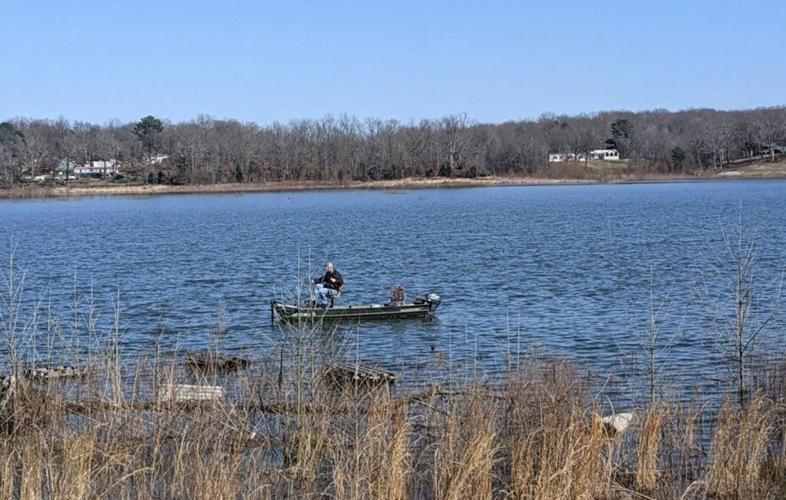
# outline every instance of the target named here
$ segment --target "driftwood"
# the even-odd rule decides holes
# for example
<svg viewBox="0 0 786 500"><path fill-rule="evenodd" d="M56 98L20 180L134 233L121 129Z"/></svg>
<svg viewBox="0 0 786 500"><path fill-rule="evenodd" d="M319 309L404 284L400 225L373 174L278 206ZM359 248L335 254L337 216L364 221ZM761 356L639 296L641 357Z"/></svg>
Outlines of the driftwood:
<svg viewBox="0 0 786 500"><path fill-rule="evenodd" d="M22 371L23 378L39 382L56 381L62 381L89 378L92 374L92 370L86 367L55 366L57 367L47 367L27 368Z"/></svg>
<svg viewBox="0 0 786 500"><path fill-rule="evenodd" d="M184 365L188 369L203 372L213 373L218 372L227 372L241 370L246 368L250 365L250 361L244 358L233 356L224 356L208 351L188 351L185 356Z"/></svg>
<svg viewBox="0 0 786 500"><path fill-rule="evenodd" d="M185 411L202 408L206 405L218 403L227 404L237 411L256 412L280 415L309 414L331 414L336 415L356 413L365 413L368 407L344 403L331 404L305 403L300 404L287 402L273 403L251 402L231 402L224 400L220 401L216 399L194 400L183 399L178 401L170 398L164 400L119 404L108 401L63 401L63 407L70 414L85 414L116 411L157 411L166 412L175 409ZM438 384L418 393L394 399L384 405L391 410L406 406L429 402L433 398L444 394Z"/></svg>
<svg viewBox="0 0 786 500"><path fill-rule="evenodd" d="M323 372L323 376L328 383L333 386L342 389L359 387L368 388L391 385L395 383L396 377L393 373L381 370L375 367L359 365L341 364L327 366Z"/></svg>

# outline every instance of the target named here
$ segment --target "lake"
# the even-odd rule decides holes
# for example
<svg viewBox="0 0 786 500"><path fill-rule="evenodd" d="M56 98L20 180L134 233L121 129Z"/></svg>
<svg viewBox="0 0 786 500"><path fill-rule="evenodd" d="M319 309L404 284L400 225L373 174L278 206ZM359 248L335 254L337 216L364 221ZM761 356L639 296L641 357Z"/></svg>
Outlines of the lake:
<svg viewBox="0 0 786 500"><path fill-rule="evenodd" d="M661 361L665 367L665 380L679 389L714 387L720 362L706 315L694 289L724 251L721 227L733 232L741 215L744 227L756 230L758 300L764 309L771 303L786 256L786 181L728 181L685 183L510 187L394 191L359 190L231 195L182 195L143 197L94 197L0 202L0 256L6 261L12 247L18 263L26 269L25 296L28 311L32 300L43 299L42 307L58 317L66 336L74 334L72 305L76 296L83 321L90 302L95 304L98 325L108 331L117 292L120 297L123 352L132 357L151 353L157 337L163 349L206 347L220 318L225 330L225 349L263 354L282 331L270 323L269 303L272 298L291 298L300 278L319 275L328 259L334 263L347 282L340 303L384 303L391 287L400 283L409 295L437 292L443 299L436 322L382 322L343 327L333 342L355 349L361 358L407 374L441 355L454 365L493 376L519 351L572 358L587 369L624 385L641 382L631 371L640 352L641 324L649 319L651 292L655 306L664 306ZM778 345L783 328L775 321L763 342ZM733 301L720 312L733 315ZM710 290L722 283L710 276Z"/></svg>

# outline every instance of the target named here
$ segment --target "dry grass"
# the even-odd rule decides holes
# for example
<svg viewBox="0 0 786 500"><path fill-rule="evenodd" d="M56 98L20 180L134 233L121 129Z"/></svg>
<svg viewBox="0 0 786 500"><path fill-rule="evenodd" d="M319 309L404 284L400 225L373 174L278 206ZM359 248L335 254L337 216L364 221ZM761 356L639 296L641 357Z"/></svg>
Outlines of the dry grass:
<svg viewBox="0 0 786 500"><path fill-rule="evenodd" d="M781 404L759 395L742 411L727 402L718 417L708 458L689 469L668 457L694 454L697 426L666 405L643 410L638 432L615 437L598 420L599 409L590 402L588 390L566 362L532 363L511 374L506 385L495 387L476 382L447 391L434 387L422 394L354 391L336 392L306 379L290 379L279 392L272 374L257 372L204 381L232 387L232 395L220 401L195 405L156 404L140 375L122 382L126 389L119 395L103 377L86 383L82 393L90 403L75 404L64 385L20 384L3 410L3 430L0 440L0 494L5 498L236 498L240 497L431 498L609 498L634 490L658 498L678 497L690 487L687 497L710 495L726 498L776 497L786 484ZM174 361L152 360L170 364L162 382L186 382ZM303 384L299 401L296 384Z"/></svg>
<svg viewBox="0 0 786 500"><path fill-rule="evenodd" d="M638 489L644 491L652 491L656 488L660 475L660 466L659 462L665 410L658 406L654 406L649 408L645 416L640 435L637 450L637 463L635 483Z"/></svg>
<svg viewBox="0 0 786 500"><path fill-rule="evenodd" d="M492 498L493 470L495 451L495 409L479 393L472 393L460 402L454 402L447 406L444 417L438 420L437 434L434 446L433 469L433 492L435 498L447 500L474 499Z"/></svg>
<svg viewBox="0 0 786 500"><path fill-rule="evenodd" d="M515 177L501 177L489 176L474 178L405 178L396 180L335 182L301 181L288 181L261 183L240 183L173 185L156 184L144 185L132 185L126 184L89 186L89 185L62 186L58 187L22 186L10 189L0 189L0 198L36 198L122 195L131 196L144 196L162 194L235 194L265 192L280 192L349 189L363 189L386 190L430 188L455 188L470 187L583 183L590 182L590 178Z"/></svg>
<svg viewBox="0 0 786 500"><path fill-rule="evenodd" d="M752 400L746 408L740 410L728 399L721 408L715 433L712 443L707 484L709 492L720 497L738 498L769 497L768 492L772 492L772 486L763 474L763 468L770 454L770 448L774 443L774 436L776 416L781 409L761 393Z"/></svg>
<svg viewBox="0 0 786 500"><path fill-rule="evenodd" d="M592 498L608 490L611 477L610 460L614 444L594 415L596 409L589 405L583 386L569 364L562 362L545 371L536 365L518 373L509 383L508 390L511 394L508 421L500 433L509 439L508 451L510 492L515 498Z"/></svg>
<svg viewBox="0 0 786 500"><path fill-rule="evenodd" d="M774 162L764 162L747 165L743 165L736 167L728 167L721 174L721 176L730 177L753 178L786 178L786 160L781 159Z"/></svg>

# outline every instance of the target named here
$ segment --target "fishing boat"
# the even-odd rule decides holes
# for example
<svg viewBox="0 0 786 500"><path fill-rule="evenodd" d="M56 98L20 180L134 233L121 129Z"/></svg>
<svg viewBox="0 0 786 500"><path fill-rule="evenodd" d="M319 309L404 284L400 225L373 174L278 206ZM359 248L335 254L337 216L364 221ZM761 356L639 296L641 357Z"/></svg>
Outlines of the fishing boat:
<svg viewBox="0 0 786 500"><path fill-rule="evenodd" d="M271 301L271 319L288 322L295 322L307 320L328 320L332 321L341 320L362 320L399 319L432 319L441 301L439 295L432 293L422 297L416 297L412 302L392 301L382 304L372 304L320 307L309 304L303 305L288 304L275 300Z"/></svg>

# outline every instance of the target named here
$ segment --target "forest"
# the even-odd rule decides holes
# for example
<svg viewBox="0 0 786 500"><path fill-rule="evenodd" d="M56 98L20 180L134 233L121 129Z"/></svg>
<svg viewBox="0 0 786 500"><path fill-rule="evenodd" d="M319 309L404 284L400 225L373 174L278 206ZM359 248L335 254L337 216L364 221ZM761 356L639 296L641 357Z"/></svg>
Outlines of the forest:
<svg viewBox="0 0 786 500"><path fill-rule="evenodd" d="M263 125L201 115L189 121L174 123L150 115L130 123L111 122L101 125L78 121L16 118L0 123L0 186L7 188L30 182L61 184L74 178L73 168L90 162L115 160L119 171L100 176L112 182L178 184L295 182L312 181L336 183L430 177L549 176L548 154L557 152L584 157L593 149L616 149L621 157L620 167L630 174L696 175L743 163L773 161L786 152L786 106L725 111L702 109L678 111L656 110L639 112L609 111L571 116L546 113L533 120L510 121L498 124L480 123L463 113L406 124L395 120L361 119L344 115Z"/></svg>

